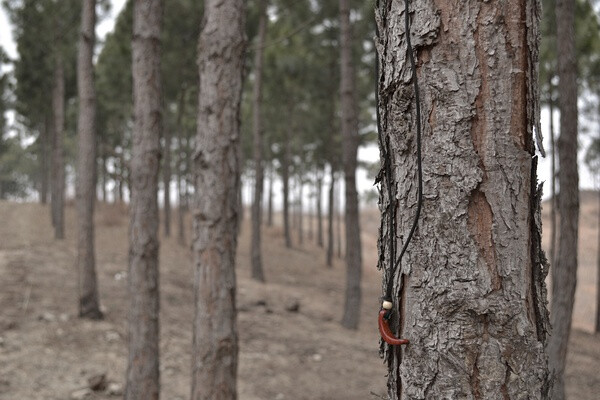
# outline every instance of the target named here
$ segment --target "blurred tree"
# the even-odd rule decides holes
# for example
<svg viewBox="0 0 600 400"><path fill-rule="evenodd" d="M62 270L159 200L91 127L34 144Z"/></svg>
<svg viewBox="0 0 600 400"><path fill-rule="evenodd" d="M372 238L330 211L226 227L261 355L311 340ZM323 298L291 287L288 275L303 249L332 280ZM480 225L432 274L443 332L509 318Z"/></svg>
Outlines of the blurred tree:
<svg viewBox="0 0 600 400"><path fill-rule="evenodd" d="M411 2L379 2L376 12L379 73L377 79L380 126L380 151L382 158L380 204L383 214L379 240L379 268L384 269L384 292L391 296L390 325L395 333L411 342L405 347L381 345L388 368L388 394L391 399L458 398L549 399L550 376L544 349L549 328L544 281L547 265L541 246L540 205L541 191L537 184L534 133L537 123L537 1L485 2L471 0L451 3ZM400 251L411 229L419 203L423 206L415 234L401 263L396 268ZM424 191L418 183L417 131L421 126ZM420 104L421 114L417 115L416 104Z"/></svg>
<svg viewBox="0 0 600 400"><path fill-rule="evenodd" d="M102 314L99 303L95 265L94 240L94 207L96 196L96 131L95 127L96 113L96 99L94 77L93 56L95 41L96 13L96 0L84 0L81 15L81 30L78 47L77 76L78 95L79 99L77 172L76 191L78 235L77 256L77 265L79 273L79 316L92 319L102 319Z"/></svg>
<svg viewBox="0 0 600 400"><path fill-rule="evenodd" d="M575 1L567 0L557 0L556 6L557 46L557 71L559 80L558 85L558 103L560 111L560 133L558 140L559 173L559 192L557 196L560 224L560 233L558 239L558 250L555 263L552 267L552 299L551 310L552 334L548 343L549 366L556 379L552 387L551 399L565 400L565 389L564 385L567 349L571 326L577 275L578 255L579 181L577 162L578 148L577 72L577 63L575 43Z"/></svg>
<svg viewBox="0 0 600 400"><path fill-rule="evenodd" d="M157 198L160 155L160 133L162 128L160 63L163 5L161 0L134 0L133 17L132 68L134 126L133 130L131 164L131 190L129 246L129 352L125 396L125 400L158 400L160 391L159 374L159 270L158 209Z"/></svg>
<svg viewBox="0 0 600 400"><path fill-rule="evenodd" d="M349 0L339 0L340 23L341 77L340 89L341 99L341 128L343 140L343 158L345 197L345 225L347 273L344 312L341 325L349 329L357 329L360 315L362 267L362 258L360 234L360 225L358 201L358 195L356 187L357 153L359 143L359 130L356 105L355 78L352 55L352 30L350 22L350 11Z"/></svg>
<svg viewBox="0 0 600 400"><path fill-rule="evenodd" d="M253 106L253 127L254 179L255 183L254 188L254 197L252 207L252 236L250 252L251 256L251 274L252 278L261 282L265 281L262 263L261 252L261 238L262 204L264 175L263 162L263 133L261 109L262 97L263 58L267 26L268 21L267 12L268 0L259 0L259 23L257 39L254 49L255 56L254 61Z"/></svg>

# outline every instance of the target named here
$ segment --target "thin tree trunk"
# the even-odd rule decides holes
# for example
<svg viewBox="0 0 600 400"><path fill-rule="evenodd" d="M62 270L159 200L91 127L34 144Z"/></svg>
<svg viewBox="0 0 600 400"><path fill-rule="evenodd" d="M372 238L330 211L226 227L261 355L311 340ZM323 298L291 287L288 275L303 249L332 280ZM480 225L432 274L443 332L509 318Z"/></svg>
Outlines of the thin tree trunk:
<svg viewBox="0 0 600 400"><path fill-rule="evenodd" d="M595 329L595 333L600 333L600 189L599 187L598 196L598 217L597 240L597 276L596 297L596 314Z"/></svg>
<svg viewBox="0 0 600 400"><path fill-rule="evenodd" d="M183 142L182 138L183 134L182 117L184 113L185 101L185 95L186 91L182 90L180 94L177 121L177 150L178 148L177 157L177 183L178 205L178 242L181 246L185 246L186 242L185 235L185 212L187 208L185 194L182 185L182 169L185 165L186 153L182 150Z"/></svg>
<svg viewBox="0 0 600 400"><path fill-rule="evenodd" d="M334 205L335 175L333 165L331 165L330 182L328 197L328 230L327 253L326 264L329 268L333 266L334 244L334 212L335 214Z"/></svg>
<svg viewBox="0 0 600 400"><path fill-rule="evenodd" d="M268 201L268 211L267 226L271 227L272 225L273 227L273 192L274 174L272 166L269 169L269 180Z"/></svg>
<svg viewBox="0 0 600 400"><path fill-rule="evenodd" d="M289 173L290 151L290 140L292 136L290 132L290 126L285 130L284 145L284 151L282 163L283 198L283 219L285 242L287 249L292 247L290 230L289 199Z"/></svg>
<svg viewBox="0 0 600 400"><path fill-rule="evenodd" d="M55 239L64 239L64 202L65 180L64 151L64 143L63 139L64 131L65 82L62 55L57 51L55 63L54 76L54 86L52 96L53 117L54 125L53 157L52 162L52 192L51 205Z"/></svg>
<svg viewBox="0 0 600 400"><path fill-rule="evenodd" d="M193 248L195 269L195 313L193 339L191 400L233 400L237 398L238 337L237 333L235 299L236 282L235 269L239 206L237 199L240 185L240 163L239 124L245 44L245 2L241 0L205 0L204 5L204 23L199 41L199 71L200 81L197 131L194 156L194 168L196 187L194 198L194 233Z"/></svg>
<svg viewBox="0 0 600 400"><path fill-rule="evenodd" d="M317 244L320 248L324 246L323 235L322 206L321 204L322 200L322 194L323 178L321 170L317 170L317 178L316 197L316 201L317 235Z"/></svg>
<svg viewBox="0 0 600 400"><path fill-rule="evenodd" d="M309 199L307 208L308 228L308 238L311 242L312 241L314 237L314 220L313 211L312 207L314 206L310 203L311 194L315 196L316 198L316 193L315 187L308 187L312 190L309 194Z"/></svg>
<svg viewBox="0 0 600 400"><path fill-rule="evenodd" d="M552 390L552 400L562 400L566 398L564 384L567 350L571 327L577 275L577 265L579 202L577 159L577 132L578 128L577 93L577 70L575 50L574 16L575 2L568 0L557 0L556 5L557 26L558 68L559 83L558 88L558 97L560 113L560 131L558 142L559 169L558 173L559 185L558 201L560 233L558 240L558 251L555 264L552 268L552 291L551 318L553 330L548 346L548 351L551 371L555 374L555 381Z"/></svg>
<svg viewBox="0 0 600 400"><path fill-rule="evenodd" d="M303 224L304 220L303 217L303 186L302 177L298 175L298 189L297 212L297 218L298 240L300 245L302 245L304 240L304 229Z"/></svg>
<svg viewBox="0 0 600 400"><path fill-rule="evenodd" d="M134 0L134 9L132 56L134 124L130 168L131 186L129 249L129 352L125 396L125 400L158 400L160 391L159 376L159 242L158 238L159 214L157 198L160 161L160 142L162 123L160 68L160 43L162 16L162 0Z"/></svg>
<svg viewBox="0 0 600 400"><path fill-rule="evenodd" d="M335 233L336 241L336 254L337 258L341 259L343 258L342 243L342 218L343 212L341 190L341 185L337 184L334 196L334 201L336 205L334 206L336 221L336 235Z"/></svg>
<svg viewBox="0 0 600 400"><path fill-rule="evenodd" d="M341 322L343 326L349 329L357 329L359 325L361 297L362 262L358 200L356 185L356 178L358 139L358 131L357 108L355 98L355 77L352 56L352 29L350 23L350 9L348 0L339 0L340 18L341 80L340 84L341 100L341 128L343 140L343 156L345 187L345 233L347 274L346 279L346 292L343 318Z"/></svg>
<svg viewBox="0 0 600 400"><path fill-rule="evenodd" d="M411 342L405 347L382 344L382 352L388 367L388 393L390 400L427 399L549 399L549 373L544 348L549 327L544 282L548 264L541 248L540 189L537 184L533 131L538 121L537 72L538 4L535 0L498 2L468 0L457 2L410 2L411 34L405 32L405 2L378 3L377 41L379 72L377 77L379 144L384 166L380 201L382 217L379 241L379 267L383 269L384 293L391 275L393 309L389 323L394 334ZM415 82L420 90L424 195L422 214L401 266L394 268L414 220L418 203ZM406 38L412 39L419 82L413 81Z"/></svg>
<svg viewBox="0 0 600 400"><path fill-rule="evenodd" d="M82 10L81 31L79 40L77 72L79 105L78 126L78 149L76 193L78 230L77 262L79 275L79 316L84 318L101 319L102 315L99 304L95 264L94 241L94 206L96 198L95 174L96 168L96 134L95 129L96 101L93 64L93 50L95 42L95 32L96 16L95 12L96 0L84 0Z"/></svg>
<svg viewBox="0 0 600 400"><path fill-rule="evenodd" d="M102 200L105 204L107 201L107 158L106 154L103 154L102 159Z"/></svg>
<svg viewBox="0 0 600 400"><path fill-rule="evenodd" d="M551 183L551 211L550 216L551 222L550 261L551 266L555 265L556 257L556 244L557 218L556 211L557 207L556 178L556 159L554 127L553 119L554 113L553 85L551 75L548 80L550 96L549 107L550 114L549 131L551 146L551 175L550 179Z"/></svg>
<svg viewBox="0 0 600 400"><path fill-rule="evenodd" d="M52 136L51 121L48 115L45 118L43 129L41 133L41 143L40 174L41 183L40 192L40 200L42 204L47 204L47 199L49 188L48 174L49 168L49 156L51 149Z"/></svg>
<svg viewBox="0 0 600 400"><path fill-rule="evenodd" d="M164 147L163 152L164 156L163 167L163 180L164 196L163 200L164 224L164 233L166 237L170 237L171 217L170 191L171 171L171 134L170 129L163 129L164 137Z"/></svg>
<svg viewBox="0 0 600 400"><path fill-rule="evenodd" d="M264 175L263 170L263 139L261 115L263 60L264 44L266 35L267 17L266 12L267 4L267 0L260 0L259 5L259 22L257 47L255 48L254 71L255 78L253 89L253 143L255 176L254 199L252 206L252 236L250 252L251 254L251 275L253 279L261 282L265 282L261 257L261 238L262 204Z"/></svg>

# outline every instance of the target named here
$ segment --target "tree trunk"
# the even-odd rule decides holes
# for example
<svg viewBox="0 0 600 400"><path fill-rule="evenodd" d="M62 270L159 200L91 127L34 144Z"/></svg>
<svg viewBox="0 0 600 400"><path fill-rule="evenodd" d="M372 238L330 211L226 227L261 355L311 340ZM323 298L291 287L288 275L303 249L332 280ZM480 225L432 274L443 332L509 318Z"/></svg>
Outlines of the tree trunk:
<svg viewBox="0 0 600 400"><path fill-rule="evenodd" d="M79 317L101 320L102 316L99 305L95 264L94 241L94 206L96 198L95 174L96 168L96 134L95 129L96 99L94 83L93 56L93 50L95 42L95 32L96 16L95 12L96 0L84 0L82 10L81 31L79 40L77 73L79 104L78 127L78 141L76 194L78 233L77 263L79 274Z"/></svg>
<svg viewBox="0 0 600 400"><path fill-rule="evenodd" d="M336 202L334 208L336 220L336 235L335 233L336 241L336 252L337 258L342 259L343 252L342 251L342 218L343 208L341 192L341 185L336 185L336 190L334 196L334 202Z"/></svg>
<svg viewBox="0 0 600 400"><path fill-rule="evenodd" d="M178 205L178 244L184 247L186 243L185 234L185 212L187 207L184 189L182 186L182 179L184 179L182 169L185 165L186 153L183 148L183 142L182 137L183 135L182 118L184 112L185 102L185 90L181 91L179 103L177 122L177 150L178 148L177 157L177 183Z"/></svg>
<svg viewBox="0 0 600 400"><path fill-rule="evenodd" d="M322 193L323 177L321 171L318 170L316 180L317 178L316 187L316 201L317 235L317 244L320 248L324 246L323 237L323 230L322 211L322 207L321 203L322 199Z"/></svg>
<svg viewBox="0 0 600 400"><path fill-rule="evenodd" d="M171 170L171 134L170 129L164 129L164 147L163 152L164 156L163 165L163 178L164 196L163 200L164 204L163 206L164 212L164 233L166 237L170 237L171 217L170 192Z"/></svg>
<svg viewBox="0 0 600 400"><path fill-rule="evenodd" d="M235 294L236 286L235 268L239 206L237 199L240 185L240 124L240 107L245 45L245 2L241 0L207 0L204 4L204 22L199 41L199 74L200 78L198 118L194 164L196 188L194 196L194 234L193 247L195 272L195 309L192 364L192 400L232 400L237 398L236 384L238 360L238 338L236 322Z"/></svg>
<svg viewBox="0 0 600 400"><path fill-rule="evenodd" d="M550 259L550 265L554 267L556 259L556 239L557 223L556 225L557 218L556 211L557 207L556 178L556 160L555 153L556 155L553 115L554 117L554 103L553 94L552 75L550 75L548 81L550 97L549 104L550 121L549 122L549 131L551 147L551 175L550 179L551 183L551 211L550 216L551 222Z"/></svg>
<svg viewBox="0 0 600 400"><path fill-rule="evenodd" d="M597 276L596 299L596 312L595 329L595 333L600 333L600 187L598 193L598 217L597 240Z"/></svg>
<svg viewBox="0 0 600 400"><path fill-rule="evenodd" d="M329 268L333 266L334 244L334 212L335 214L334 205L335 176L333 165L331 165L330 182L328 197L328 232L327 253L326 264Z"/></svg>
<svg viewBox="0 0 600 400"><path fill-rule="evenodd" d="M64 132L65 80L64 75L64 67L62 57L57 50L54 71L54 84L52 96L52 102L54 129L52 171L52 187L51 205L55 239L64 239L64 202L65 180L64 151L64 142L63 138Z"/></svg>
<svg viewBox="0 0 600 400"><path fill-rule="evenodd" d="M284 145L284 151L282 165L283 197L283 219L285 242L287 249L292 247L290 230L289 201L289 174L290 152L290 140L292 136L290 132L290 126L285 130Z"/></svg>
<svg viewBox="0 0 600 400"><path fill-rule="evenodd" d="M40 190L40 200L42 204L47 204L47 199L49 188L48 175L49 167L49 156L51 149L52 136L51 119L47 115L45 118L43 129L41 133L41 148L40 152L41 156L40 161L40 177L41 181Z"/></svg>
<svg viewBox="0 0 600 400"><path fill-rule="evenodd" d="M266 12L267 4L267 0L260 0L259 5L259 16L258 38L257 45L255 49L255 64L254 73L255 77L253 89L253 143L255 176L254 199L252 206L252 236L250 252L251 254L251 275L253 279L261 282L265 282L261 257L261 232L262 210L263 183L264 179L263 168L263 139L261 113L262 92L263 56L266 33L267 17Z"/></svg>
<svg viewBox="0 0 600 400"><path fill-rule="evenodd" d="M341 99L341 126L343 141L343 153L345 192L345 209L346 263L347 267L346 290L344 313L341 324L348 329L357 329L359 324L361 297L362 260L358 198L356 186L356 178L358 139L358 131L357 108L355 100L355 77L352 56L352 29L350 23L350 9L348 0L340 0L340 15L341 81L340 85Z"/></svg>
<svg viewBox="0 0 600 400"><path fill-rule="evenodd" d="M298 221L297 225L298 233L298 240L300 245L304 244L303 243L304 237L304 229L303 225L304 221L303 214L303 186L302 177L298 175L298 190L297 213L297 217Z"/></svg>
<svg viewBox="0 0 600 400"><path fill-rule="evenodd" d="M576 284L578 237L579 195L577 161L577 131L578 127L577 94L577 70L575 50L574 16L575 2L568 0L558 0L556 4L557 44L559 57L557 61L559 81L558 88L558 95L560 114L560 131L558 142L559 172L558 170L559 192L557 196L560 224L556 262L552 267L552 294L551 317L553 332L548 345L550 368L556 376L552 391L552 399L561 400L565 399L564 379L568 342L570 334Z"/></svg>
<svg viewBox="0 0 600 400"><path fill-rule="evenodd" d="M380 201L382 217L379 241L379 267L384 269L384 293L389 275L394 274L390 327L396 335L411 341L406 347L381 345L388 368L388 390L390 399L549 399L549 376L545 348L548 326L544 280L548 268L541 246L540 189L537 185L533 130L538 118L537 73L538 4L535 0L498 2L467 0L459 2L411 1L412 39L417 60L422 117L424 202L417 230L397 271L393 267L414 220L417 206L416 96L406 39L404 2L380 3L377 13L378 81L378 113L380 124L380 153L385 159Z"/></svg>
<svg viewBox="0 0 600 400"><path fill-rule="evenodd" d="M133 95L134 121L130 167L131 188L129 244L129 352L125 396L125 400L155 400L159 398L159 257L159 242L158 238L159 216L157 197L160 160L160 141L162 122L160 67L160 41L162 17L162 0L134 0L134 9L132 53Z"/></svg>
<svg viewBox="0 0 600 400"><path fill-rule="evenodd" d="M272 225L273 227L273 191L274 175L272 165L269 169L269 180L268 201L268 211L267 226L271 227Z"/></svg>
<svg viewBox="0 0 600 400"><path fill-rule="evenodd" d="M107 158L106 154L103 154L102 159L102 200L105 204L107 201Z"/></svg>

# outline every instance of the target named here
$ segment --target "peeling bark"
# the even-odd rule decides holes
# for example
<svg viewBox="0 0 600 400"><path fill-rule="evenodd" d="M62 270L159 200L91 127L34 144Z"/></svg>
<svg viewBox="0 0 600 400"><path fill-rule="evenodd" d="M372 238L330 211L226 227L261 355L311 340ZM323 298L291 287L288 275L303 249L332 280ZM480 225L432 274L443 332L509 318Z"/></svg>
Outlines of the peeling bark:
<svg viewBox="0 0 600 400"><path fill-rule="evenodd" d="M548 269L540 244L539 203L542 189L538 188L534 155L534 132L538 127L537 58L539 4L534 0L498 2L428 0L410 3L411 37L417 63L422 113L424 202L418 229L395 276L391 325L397 336L409 339L411 344L401 348L382 344L382 353L388 365L388 392L390 399L548 399L549 377L544 347L548 328L544 279ZM384 270L384 285L395 260L389 259L390 226L397 228L393 246L400 249L412 224L417 205L416 131L414 93L404 29L405 8L403 1L380 1L376 12L378 61L381 66L378 77L378 107L381 128L380 155L391 162L389 175L382 169L380 199L382 215L379 242L379 267ZM388 198L388 184L394 197Z"/></svg>
<svg viewBox="0 0 600 400"><path fill-rule="evenodd" d="M245 9L243 0L206 0L204 8L204 23L199 40L199 55L198 62L200 79L197 132L193 159L194 165L195 190L193 204L194 227L193 254L195 269L195 308L193 338L191 400L232 400L237 398L238 340L235 301L236 280L235 271L236 250L240 207L238 196L240 185L240 107L245 44Z"/></svg>

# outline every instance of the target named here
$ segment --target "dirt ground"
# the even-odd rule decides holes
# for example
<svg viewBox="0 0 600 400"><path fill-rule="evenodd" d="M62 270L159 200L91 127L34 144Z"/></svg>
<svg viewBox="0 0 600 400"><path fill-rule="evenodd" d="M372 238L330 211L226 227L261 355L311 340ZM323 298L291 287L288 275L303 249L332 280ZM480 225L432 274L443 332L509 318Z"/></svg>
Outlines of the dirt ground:
<svg viewBox="0 0 600 400"><path fill-rule="evenodd" d="M97 254L100 297L107 319L99 322L77 320L74 207L67 207L67 240L53 241L48 209L39 205L0 202L0 400L68 399L73 398L106 399L121 397L126 365L127 210L123 206L100 204L96 216ZM385 394L385 368L378 355L378 334L375 320L379 305L380 277L376 267L377 211L369 211L363 216L364 269L362 321L358 332L347 331L339 326L343 304L344 264L337 258L333 269L326 269L324 251L306 237L303 245L290 250L285 248L279 227L264 230L264 261L267 284L257 284L249 279L249 233L247 220L243 225L238 252L238 299L240 340L239 395L240 400L296 400L375 399ZM191 257L188 248L180 246L174 238L163 238L161 245L161 398L168 400L188 399L190 390L190 360L193 298ZM600 398L600 337L591 334L594 313L597 201L584 203L579 283L567 375L567 388L570 399L593 400ZM109 389L85 395L89 377L106 373ZM290 311L296 303L300 306L298 312Z"/></svg>

